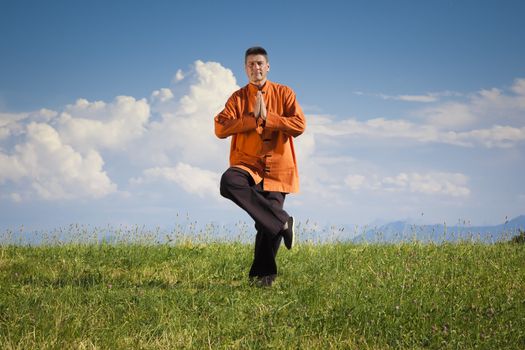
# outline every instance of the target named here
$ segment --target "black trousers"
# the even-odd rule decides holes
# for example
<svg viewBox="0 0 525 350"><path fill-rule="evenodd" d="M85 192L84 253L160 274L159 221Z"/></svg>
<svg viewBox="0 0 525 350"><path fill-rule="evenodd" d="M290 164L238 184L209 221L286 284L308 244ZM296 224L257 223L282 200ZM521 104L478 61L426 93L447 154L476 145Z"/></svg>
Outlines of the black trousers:
<svg viewBox="0 0 525 350"><path fill-rule="evenodd" d="M286 194L279 192L271 192L263 190L263 183L256 184L248 172L238 168L232 167L225 171L221 178L220 188L220 192L222 196L231 200L245 211L254 219L257 232L255 241L254 258L249 274L250 277L259 277L273 275L277 275L277 267L275 258L281 243L282 237L279 233L290 216L283 209L284 202Z"/></svg>

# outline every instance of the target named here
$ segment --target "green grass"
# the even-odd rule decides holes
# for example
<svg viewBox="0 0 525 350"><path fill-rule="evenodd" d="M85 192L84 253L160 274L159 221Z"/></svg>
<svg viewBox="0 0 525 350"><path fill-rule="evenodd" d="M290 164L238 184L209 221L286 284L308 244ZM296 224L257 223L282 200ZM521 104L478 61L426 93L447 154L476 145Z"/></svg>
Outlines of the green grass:
<svg viewBox="0 0 525 350"><path fill-rule="evenodd" d="M525 349L525 250L523 245L505 243L489 245L472 243L442 244L359 245L340 243L319 245L303 244L291 251L281 250L278 257L280 275L272 289L249 286L246 274L252 257L252 246L239 243L196 243L187 242L177 245L121 244L72 244L35 247L0 245L0 349L264 349L272 348L309 349Z"/></svg>

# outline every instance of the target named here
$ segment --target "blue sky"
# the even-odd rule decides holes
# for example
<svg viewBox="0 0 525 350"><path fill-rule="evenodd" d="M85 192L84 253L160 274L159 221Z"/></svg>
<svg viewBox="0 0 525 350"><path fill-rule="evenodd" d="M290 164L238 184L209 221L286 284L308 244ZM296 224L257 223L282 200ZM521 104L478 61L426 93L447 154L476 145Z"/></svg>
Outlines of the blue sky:
<svg viewBox="0 0 525 350"><path fill-rule="evenodd" d="M300 219L329 224L369 224L405 218L419 223L448 223L495 224L525 212L525 191L523 185L525 138L525 33L525 5L519 1L341 1L306 4L302 2L134 1L0 1L0 227L50 228L75 223L99 225L138 224L168 227L176 222L176 214L189 216L200 222L250 220L240 209L218 197L217 180L227 166L228 141L214 138L212 119L235 89L246 84L242 55L248 46L262 45L270 52L270 79L293 87L308 119L307 133L296 139L302 192L287 198L286 208Z"/></svg>

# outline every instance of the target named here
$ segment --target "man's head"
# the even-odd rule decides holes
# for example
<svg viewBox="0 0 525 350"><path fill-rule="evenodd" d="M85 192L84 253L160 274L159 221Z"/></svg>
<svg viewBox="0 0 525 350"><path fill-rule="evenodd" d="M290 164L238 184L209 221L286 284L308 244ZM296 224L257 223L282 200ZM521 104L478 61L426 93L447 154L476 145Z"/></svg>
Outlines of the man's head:
<svg viewBox="0 0 525 350"><path fill-rule="evenodd" d="M252 47L247 49L245 55L245 70L248 78L250 82L256 85L261 86L266 82L266 78L270 67L267 53L265 49L261 47Z"/></svg>

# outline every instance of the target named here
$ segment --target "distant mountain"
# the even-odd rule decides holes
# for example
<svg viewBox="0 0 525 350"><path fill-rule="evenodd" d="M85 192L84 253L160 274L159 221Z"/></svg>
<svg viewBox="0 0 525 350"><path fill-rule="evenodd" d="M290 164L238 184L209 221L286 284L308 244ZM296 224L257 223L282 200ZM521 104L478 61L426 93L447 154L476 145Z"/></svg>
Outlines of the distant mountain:
<svg viewBox="0 0 525 350"><path fill-rule="evenodd" d="M423 242L443 242L466 241L493 242L507 240L519 233L519 230L525 230L525 215L522 215L499 225L491 226L464 226L460 225L452 226L448 226L443 224L427 225L417 225L411 224L405 221L398 221L390 223L374 228L368 229L363 233L353 238L352 242L400 242L416 240Z"/></svg>

